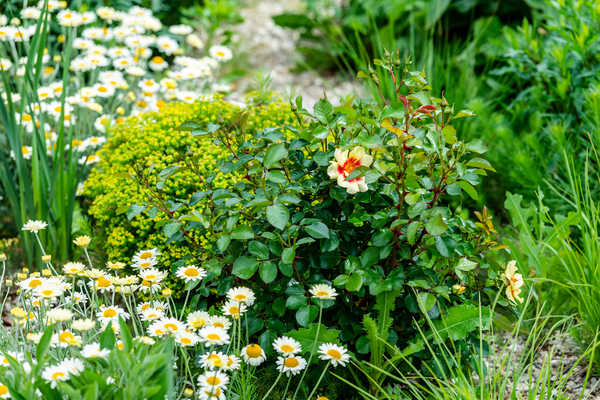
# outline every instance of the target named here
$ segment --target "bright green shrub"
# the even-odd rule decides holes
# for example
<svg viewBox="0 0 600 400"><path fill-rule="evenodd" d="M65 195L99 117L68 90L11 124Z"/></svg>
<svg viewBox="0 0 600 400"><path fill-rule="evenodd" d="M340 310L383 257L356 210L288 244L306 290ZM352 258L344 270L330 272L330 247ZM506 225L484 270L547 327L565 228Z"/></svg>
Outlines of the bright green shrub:
<svg viewBox="0 0 600 400"><path fill-rule="evenodd" d="M598 78L600 71L599 57L600 13L595 2L575 1L551 1L536 2L538 8L531 21L525 20L518 29L505 28L504 34L495 42L487 46L488 57L498 66L490 74L489 81L494 90L489 91L490 97L504 112L507 129L498 130L493 125L478 132L490 147L489 160L497 167L502 195L508 190L522 194L530 199L535 198L532 189L544 184L544 180L562 180L564 176L562 158L563 149L574 156L578 167L583 166L585 150L589 145L589 134L597 147L600 137L600 88ZM545 194L551 196L545 200L554 209L563 208L565 203L547 190Z"/></svg>
<svg viewBox="0 0 600 400"><path fill-rule="evenodd" d="M85 185L85 192L92 200L89 212L96 222L97 234L103 238L105 252L109 260L128 262L137 250L156 247L163 253L160 259L160 267L171 268L173 261L191 257L190 263L198 261L196 253L180 243L166 242L163 230L168 221L165 213L154 208L134 216L128 213L132 205L148 202L148 195L135 181L136 172L152 170L144 177L154 186L159 179L159 171L174 165L182 166L193 157L194 164L199 171L212 171L223 152L222 148L215 145L207 138L193 138L188 132L175 129L185 121L192 119L201 121L205 124L233 124L245 115L245 130L250 132L289 123L293 120L289 106L279 101L275 101L268 104L253 104L244 109L229 103L220 98L208 101L200 101L192 104L182 103L170 103L157 112L147 113L132 117L114 128L109 139L100 153L101 161L93 171ZM184 169L175 178L164 182L163 193L171 199L189 199L192 194L201 190L203 185L189 169ZM214 187L222 187L235 181L236 177L218 174L212 183ZM208 241L206 237L193 236L201 247ZM195 209L202 207L202 201L190 208ZM183 210L178 210L173 213L178 216ZM167 200L163 206L170 208Z"/></svg>

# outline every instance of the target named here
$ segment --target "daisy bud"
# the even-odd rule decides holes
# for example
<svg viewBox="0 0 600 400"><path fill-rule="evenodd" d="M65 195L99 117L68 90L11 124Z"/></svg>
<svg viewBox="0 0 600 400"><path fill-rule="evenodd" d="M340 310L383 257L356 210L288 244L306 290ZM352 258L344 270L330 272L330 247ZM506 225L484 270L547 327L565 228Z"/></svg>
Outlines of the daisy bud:
<svg viewBox="0 0 600 400"><path fill-rule="evenodd" d="M42 261L47 264L51 262L51 255L46 255L42 256Z"/></svg>

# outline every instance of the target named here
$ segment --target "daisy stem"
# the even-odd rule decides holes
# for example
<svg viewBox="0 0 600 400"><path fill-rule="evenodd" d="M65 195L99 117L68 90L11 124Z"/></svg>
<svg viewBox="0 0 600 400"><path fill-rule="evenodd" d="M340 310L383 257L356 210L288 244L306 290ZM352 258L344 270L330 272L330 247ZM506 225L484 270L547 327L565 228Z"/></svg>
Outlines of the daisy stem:
<svg viewBox="0 0 600 400"><path fill-rule="evenodd" d="M189 294L190 296L191 289L188 288L183 306L181 312L180 319L182 319L184 315L186 306L189 299Z"/></svg>
<svg viewBox="0 0 600 400"><path fill-rule="evenodd" d="M93 268L91 259L88 252L86 247L84 247L84 252L86 256L88 263L88 264L91 270Z"/></svg>
<svg viewBox="0 0 600 400"><path fill-rule="evenodd" d="M295 400L302 383L304 379L316 350L316 345L318 340L322 318L323 303L319 300L319 314L317 328L315 337L311 348L311 352L309 358L307 362L307 368L305 368L303 372L300 380L292 397L292 400Z"/></svg>
<svg viewBox="0 0 600 400"><path fill-rule="evenodd" d="M282 400L284 400L286 399L285 395L286 397L291 381L292 377L290 374L290 377L289 377L284 391L282 396L281 397Z"/></svg>
<svg viewBox="0 0 600 400"><path fill-rule="evenodd" d="M38 234L37 232L34 232L34 236L36 237L37 242L39 246L43 256L47 255L46 254L45 250L42 244ZM48 265L52 271L55 275L58 275L51 262L49 262Z"/></svg>
<svg viewBox="0 0 600 400"><path fill-rule="evenodd" d="M280 372L275 381L268 391L267 392L262 398L261 400L265 400L267 399L269 395L276 386L282 375L282 372Z"/></svg>
<svg viewBox="0 0 600 400"><path fill-rule="evenodd" d="M327 371L330 363L328 362L322 372L317 382L307 399L312 399L319 386Z"/></svg>

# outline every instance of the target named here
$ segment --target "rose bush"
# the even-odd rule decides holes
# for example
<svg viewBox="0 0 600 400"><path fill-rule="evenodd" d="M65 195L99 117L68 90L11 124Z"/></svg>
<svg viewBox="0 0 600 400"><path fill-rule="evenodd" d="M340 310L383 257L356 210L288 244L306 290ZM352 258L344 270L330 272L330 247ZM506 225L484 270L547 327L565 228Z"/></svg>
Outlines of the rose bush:
<svg viewBox="0 0 600 400"><path fill-rule="evenodd" d="M381 105L349 99L337 108L324 98L318 102L313 114L302 108L302 99L297 99L294 108L297 124L249 132L243 117L235 124L208 124L204 121L187 120L180 128L188 131L189 138L221 144L222 154L214 171L194 173L199 191L183 201L170 197L170 203L151 201L144 207L137 206L130 211L161 209L168 220L166 233L170 241L182 241L217 280L214 285L220 292L239 281L261 293L254 312L248 315L255 332L261 332L259 343L267 343L269 339L298 325L313 330L318 319L336 320L343 340L355 342L358 353L371 353L372 362L381 363L385 353L378 336L418 356L423 344L417 341L414 321L425 327L425 315L440 324L449 323L448 337L459 341L490 319L485 306L498 291L491 289L501 279L489 260L490 249L497 249L494 226L485 208L474 221L461 205L470 198L477 198L477 186L492 166L480 155L486 151L482 142L460 142L453 126L456 119L473 115L467 111L455 112L446 99L433 97L423 74L405 70L398 59L391 57L377 64L391 73L397 85L395 99L382 98ZM137 178L153 199L165 198L161 185L169 185L194 172L193 162L186 167L168 168L159 173L166 183L148 183L143 172ZM309 286L327 280L342 290L341 301L318 308L308 292ZM211 184L217 176L239 176L233 185L215 187ZM210 247L196 245L191 235L212 235ZM177 210L188 210L195 201L205 206L184 214ZM209 292L198 290L193 296L202 298ZM191 151L191 160L203 154ZM483 316L475 304L484 304ZM362 73L366 79L376 74Z"/></svg>

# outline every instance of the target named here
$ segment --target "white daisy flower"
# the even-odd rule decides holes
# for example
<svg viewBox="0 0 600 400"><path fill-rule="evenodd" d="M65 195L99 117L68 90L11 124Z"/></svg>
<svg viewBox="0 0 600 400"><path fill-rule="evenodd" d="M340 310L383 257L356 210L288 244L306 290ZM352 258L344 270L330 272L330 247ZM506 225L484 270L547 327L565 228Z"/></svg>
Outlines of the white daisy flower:
<svg viewBox="0 0 600 400"><path fill-rule="evenodd" d="M241 352L241 355L245 362L253 366L257 366L263 363L266 359L266 355L263 349L257 344L250 344L243 348Z"/></svg>
<svg viewBox="0 0 600 400"><path fill-rule="evenodd" d="M96 317L103 323L107 323L111 321L113 322L113 325L118 322L119 317L121 317L125 320L129 318L129 313L125 312L121 307L115 306L100 306L100 310L96 313Z"/></svg>
<svg viewBox="0 0 600 400"><path fill-rule="evenodd" d="M210 371L206 372L198 377L198 383L202 388L214 390L219 389L224 389L229 381L229 377L225 374L217 371Z"/></svg>
<svg viewBox="0 0 600 400"><path fill-rule="evenodd" d="M217 328L208 326L200 329L198 333L202 342L207 346L220 345L228 344L230 339L229 335L225 329L221 328Z"/></svg>
<svg viewBox="0 0 600 400"><path fill-rule="evenodd" d="M250 289L246 287L236 287L228 290L227 294L227 298L230 300L239 302L244 304L248 306L252 306L255 301L255 296L254 292Z"/></svg>
<svg viewBox="0 0 600 400"><path fill-rule="evenodd" d="M205 269L194 265L187 266L181 267L176 271L176 276L186 281L194 281L203 279L207 274Z"/></svg>
<svg viewBox="0 0 600 400"><path fill-rule="evenodd" d="M30 219L30 220L26 222L23 226L23 230L35 233L37 233L42 230L47 229L45 228L49 225L43 221L35 221Z"/></svg>
<svg viewBox="0 0 600 400"><path fill-rule="evenodd" d="M91 343L85 345L81 351L81 355L85 358L99 358L106 359L110 352L108 349L101 349L99 343Z"/></svg>
<svg viewBox="0 0 600 400"><path fill-rule="evenodd" d="M52 388L56 388L58 382L63 382L68 380L70 376L68 369L63 366L57 365L55 366L50 366L45 368L42 373L42 377L45 381L49 383Z"/></svg>
<svg viewBox="0 0 600 400"><path fill-rule="evenodd" d="M276 339L273 344L273 348L280 354L285 356L292 355L299 353L302 349L300 343L294 339L286 336L283 336Z"/></svg>
<svg viewBox="0 0 600 400"><path fill-rule="evenodd" d="M311 287L310 292L312 296L317 298L321 300L333 300L338 295L335 289L329 285L325 284L316 284Z"/></svg>
<svg viewBox="0 0 600 400"><path fill-rule="evenodd" d="M220 61L227 61L231 59L232 57L232 53L230 49L224 46L216 45L212 46L209 50L209 55L213 58Z"/></svg>
<svg viewBox="0 0 600 400"><path fill-rule="evenodd" d="M222 311L225 315L230 316L234 319L239 319L241 315L247 311L245 304L237 302L238 301L227 301L222 307Z"/></svg>
<svg viewBox="0 0 600 400"><path fill-rule="evenodd" d="M349 361L350 357L347 351L344 347L331 343L323 343L319 348L318 352L321 353L319 357L321 360L330 361L335 368L338 365L345 367Z"/></svg>
<svg viewBox="0 0 600 400"><path fill-rule="evenodd" d="M175 335L175 342L185 347L191 346L195 346L200 340L198 336L196 334L189 332L185 331L181 331Z"/></svg>
<svg viewBox="0 0 600 400"><path fill-rule="evenodd" d="M305 359L299 356L293 355L285 357L278 357L277 362L277 368L280 372L285 373L286 376L292 376L297 374L301 372L305 368L307 363Z"/></svg>
<svg viewBox="0 0 600 400"><path fill-rule="evenodd" d="M203 311L196 311L188 314L187 319L187 324L189 329L196 330L204 327L210 320L211 316L207 312Z"/></svg>

